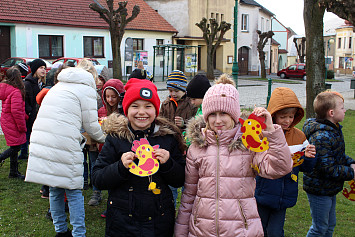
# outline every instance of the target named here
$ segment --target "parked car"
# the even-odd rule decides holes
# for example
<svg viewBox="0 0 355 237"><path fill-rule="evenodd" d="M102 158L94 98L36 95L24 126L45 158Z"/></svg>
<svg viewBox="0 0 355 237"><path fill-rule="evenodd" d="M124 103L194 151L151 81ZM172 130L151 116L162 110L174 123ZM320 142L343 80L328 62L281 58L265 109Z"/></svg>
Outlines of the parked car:
<svg viewBox="0 0 355 237"><path fill-rule="evenodd" d="M277 73L277 76L281 76L279 77L283 79L286 78L301 78L304 80L306 80L306 65L304 64L293 64L286 68L281 70Z"/></svg>
<svg viewBox="0 0 355 237"><path fill-rule="evenodd" d="M83 58L66 57L62 57L57 59L51 64L55 64L57 62L62 62L63 64L66 63L68 65L72 66L76 66L80 61L81 60L85 58ZM100 65L100 64L96 59L90 58L86 58L87 59L93 62L94 65Z"/></svg>
<svg viewBox="0 0 355 237"><path fill-rule="evenodd" d="M3 61L0 65L0 81L2 81L5 76L7 70L11 67L20 63L23 63L27 65L36 58L18 57L12 57ZM49 61L42 59L46 64L46 72L48 73L49 70L51 70L52 65ZM30 66L28 74L31 73Z"/></svg>

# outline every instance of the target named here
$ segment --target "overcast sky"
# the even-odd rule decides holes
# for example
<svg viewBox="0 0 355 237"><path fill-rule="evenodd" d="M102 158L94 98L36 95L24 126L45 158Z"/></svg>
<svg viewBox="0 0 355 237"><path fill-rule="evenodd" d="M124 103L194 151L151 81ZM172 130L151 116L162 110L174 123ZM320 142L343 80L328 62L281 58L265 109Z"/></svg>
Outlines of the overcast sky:
<svg viewBox="0 0 355 237"><path fill-rule="evenodd" d="M299 35L303 35L305 34L303 18L303 12L304 0L255 0L261 5L268 9L270 11L275 14L276 18L286 27L290 27ZM333 19L339 19L335 14L326 12L324 18L324 22L328 22Z"/></svg>

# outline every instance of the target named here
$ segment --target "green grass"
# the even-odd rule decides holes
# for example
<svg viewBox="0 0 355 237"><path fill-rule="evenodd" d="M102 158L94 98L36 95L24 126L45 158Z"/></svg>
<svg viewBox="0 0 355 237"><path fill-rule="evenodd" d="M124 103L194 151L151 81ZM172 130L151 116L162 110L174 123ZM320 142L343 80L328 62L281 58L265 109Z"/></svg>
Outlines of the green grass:
<svg viewBox="0 0 355 237"><path fill-rule="evenodd" d="M308 230L311 225L310 209L306 193L302 190L303 181L301 172L299 178L299 192L297 204L294 207L287 209L286 220L284 229L285 231L285 236L306 236ZM347 237L354 236L355 228L355 220L354 215L355 207L355 203L347 199L340 193L337 196L337 204L336 209L337 215L337 224L335 228L334 236L343 237ZM346 154L355 159L355 145L354 141L355 137L355 111L349 109L346 113L345 120L341 123L343 126L343 132L346 145ZM300 129L302 129L305 119L304 119L296 126ZM345 185L349 190L349 186L346 181Z"/></svg>
<svg viewBox="0 0 355 237"><path fill-rule="evenodd" d="M332 79L327 79L324 81L329 82L344 82L342 80Z"/></svg>
<svg viewBox="0 0 355 237"><path fill-rule="evenodd" d="M276 83L293 84L301 84L303 83L298 80L294 80L278 79L272 79L272 82ZM268 79L266 78L240 78L243 80L261 81L268 81Z"/></svg>
<svg viewBox="0 0 355 237"><path fill-rule="evenodd" d="M42 199L39 192L41 185L23 182L24 181L10 179L7 177L9 172L9 159L5 163L0 169L0 236L15 237L36 236L55 236L54 225L48 220L45 217L49 204L47 199ZM296 206L287 210L285 226L285 236L289 237L294 236L301 237L305 236L311 224L311 220L308 201L305 193L302 189L302 173L299 178L299 198ZM334 235L340 237L349 237L354 236L355 230L355 220L354 216L355 208L355 203L348 200L340 193L337 197L337 224ZM93 190L84 190L86 218L87 236L104 236L105 226L105 219L100 217L101 212L105 210L105 205L107 198L107 191L103 191L104 200L99 206L95 207L88 206L87 203ZM346 146L346 151L349 156L355 159L355 111L348 110L346 114L344 122L342 123ZM3 136L0 136L0 152L6 150L6 144ZM26 169L27 161L20 161L20 172L24 174ZM303 119L297 127L301 129L304 122ZM345 187L350 187L346 182Z"/></svg>
<svg viewBox="0 0 355 237"><path fill-rule="evenodd" d="M45 218L45 215L49 207L49 203L48 199L42 199L40 192L41 185L37 184L29 183L19 180L8 178L9 168L9 160L8 158L0 169L0 236L15 237L36 236L55 236L54 226L51 221ZM104 199L99 206L95 207L89 206L87 204L92 193L92 189L88 190L82 190L85 198L85 207L87 236L104 236L105 230L105 219L99 215L106 209L107 191L102 191ZM0 136L0 151L3 152L7 148L4 136ZM25 174L27 163L27 161L20 161L19 169L22 174Z"/></svg>

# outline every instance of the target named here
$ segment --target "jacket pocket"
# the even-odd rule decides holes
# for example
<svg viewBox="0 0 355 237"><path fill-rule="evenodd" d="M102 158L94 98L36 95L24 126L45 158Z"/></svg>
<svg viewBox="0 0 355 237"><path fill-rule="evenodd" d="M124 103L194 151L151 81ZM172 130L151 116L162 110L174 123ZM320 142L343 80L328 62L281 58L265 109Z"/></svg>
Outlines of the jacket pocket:
<svg viewBox="0 0 355 237"><path fill-rule="evenodd" d="M239 206L242 219L242 220L244 223L245 230L246 229L248 229L248 225L246 216L240 201L238 198L237 201Z"/></svg>
<svg viewBox="0 0 355 237"><path fill-rule="evenodd" d="M193 217L194 215L194 223L196 226L198 215L197 215L199 207L199 206L201 199L201 197L198 197L196 204L195 211Z"/></svg>

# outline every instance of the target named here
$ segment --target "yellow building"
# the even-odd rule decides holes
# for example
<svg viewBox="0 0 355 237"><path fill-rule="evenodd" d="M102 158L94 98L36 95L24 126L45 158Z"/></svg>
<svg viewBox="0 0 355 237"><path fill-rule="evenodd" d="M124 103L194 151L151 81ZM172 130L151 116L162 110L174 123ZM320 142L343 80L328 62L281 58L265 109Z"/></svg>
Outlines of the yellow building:
<svg viewBox="0 0 355 237"><path fill-rule="evenodd" d="M197 60L197 69L207 72L207 46L202 36L202 32L195 24L200 22L203 17L208 18L215 18L218 22L225 21L232 24L231 30L227 31L220 45L217 49L214 64L215 69L221 72L231 73L234 54L233 31L235 1L229 0L173 0L169 1L163 0L144 0L175 28L179 31L173 38L173 44L195 46L199 46ZM271 19L272 13L253 0L240 0L238 8L238 59L240 74L251 74L258 75L260 68L257 49L258 36L256 30L266 31L271 30ZM265 46L267 70L270 64L270 43ZM181 70L183 68L176 68Z"/></svg>
<svg viewBox="0 0 355 237"><path fill-rule="evenodd" d="M354 36L354 32L355 28L347 21L345 21L345 25L342 26L336 29L336 36L334 44L335 48L335 52L334 69L336 73L345 74L351 74L353 70L354 72L355 70L355 65L353 60L355 56L355 51L354 42L355 44Z"/></svg>

